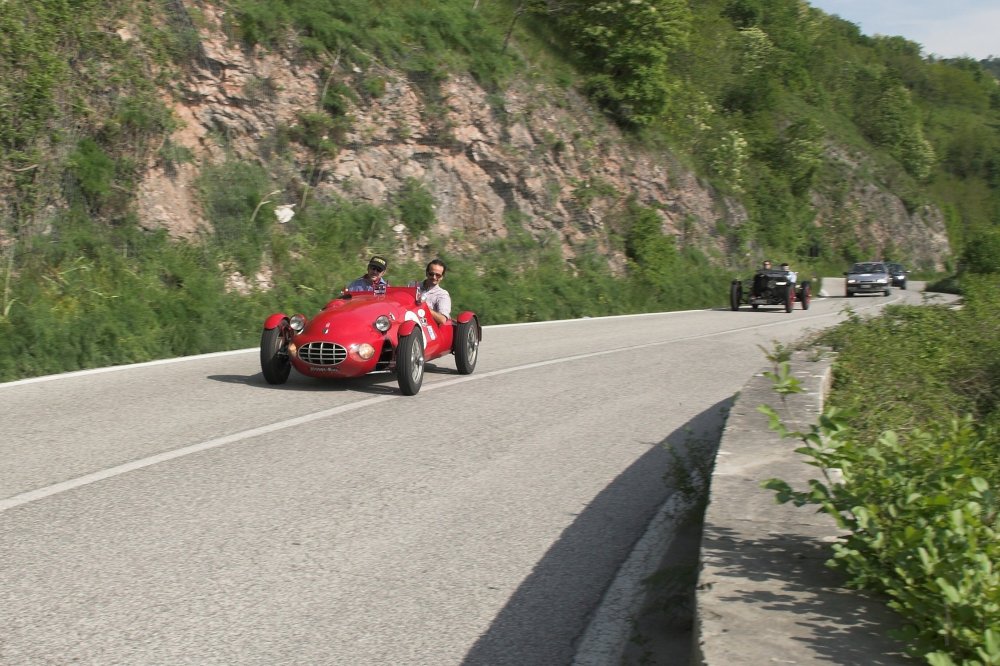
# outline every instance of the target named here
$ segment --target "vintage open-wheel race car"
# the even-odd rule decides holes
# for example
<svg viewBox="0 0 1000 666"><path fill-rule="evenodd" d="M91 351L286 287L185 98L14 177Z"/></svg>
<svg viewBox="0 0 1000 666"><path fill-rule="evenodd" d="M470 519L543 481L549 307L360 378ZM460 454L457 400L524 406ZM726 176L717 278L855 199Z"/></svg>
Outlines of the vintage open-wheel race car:
<svg viewBox="0 0 1000 666"><path fill-rule="evenodd" d="M783 306L786 312L791 312L795 302L799 302L803 310L808 310L811 298L811 288L809 280L796 285L796 275L789 271L774 269L763 269L756 272L751 282L746 288L741 279L733 279L730 288L730 306L733 311L739 310L742 305L750 305L755 311L761 306Z"/></svg>
<svg viewBox="0 0 1000 666"><path fill-rule="evenodd" d="M311 319L299 314L290 317L283 313L272 314L265 321L261 338L260 359L264 379L271 384L286 383L292 368L309 377L336 379L352 378L375 373L394 374L403 395L415 395L421 387L425 362L453 353L459 374L471 374L475 369L482 332L477 316L472 312L466 311L440 325L431 316L417 286L404 287L389 287L379 293L345 291L341 297L333 299Z"/></svg>

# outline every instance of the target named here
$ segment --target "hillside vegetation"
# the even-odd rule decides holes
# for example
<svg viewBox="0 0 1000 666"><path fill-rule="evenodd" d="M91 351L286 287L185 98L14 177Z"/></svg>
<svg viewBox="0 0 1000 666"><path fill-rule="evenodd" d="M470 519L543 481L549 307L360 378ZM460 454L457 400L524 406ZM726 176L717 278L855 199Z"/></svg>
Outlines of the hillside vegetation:
<svg viewBox="0 0 1000 666"><path fill-rule="evenodd" d="M11 0L0 7L0 380L256 344L262 314L275 309L313 310L363 268L364 254L374 248L399 256L391 271L400 281L419 274L421 259L402 247L396 224L450 265L448 284L455 299L490 323L714 305L723 302L730 273L768 255L792 260L802 272L838 271L849 261L881 255L908 262L907 249L864 232L875 214L846 204L859 185L898 196L916 221L938 213L945 221L953 254L940 258L953 270L961 258L990 263L981 250L1000 244L1000 89L982 62L921 58L920 47L901 38L862 36L856 26L792 0L715 0L695 5L675 0L606 1L560 0L348 0L332 3L315 0L159 0L138 4L115 0ZM559 244L528 230L529 221L511 207L502 234L474 244L435 236L435 193L414 180L383 206L346 195L309 198L318 166L340 151L356 110L385 94L387 67L416 82L432 114L444 80L466 74L499 97L516 81L542 80L556 89L581 92L635 146L688 166L719 195L745 209L748 223L733 226L714 219L689 220L723 241L724 253L684 241L686 232L666 233L660 209L599 181L579 183L573 193L581 210L600 198L619 202L603 222L608 244L582 242L569 257ZM313 63L327 82L310 106L294 110L294 120L262 138L254 159L238 158L224 130L209 137L229 159L205 160L171 139L183 124L173 109L190 96L196 70L214 68L201 41L214 15L223 16L219 38L251 54L282 53L292 64ZM135 192L150 168L171 173L191 167L197 169L195 200L211 229L188 241L144 228ZM301 203L288 225L274 226L275 191ZM270 288L235 288L231 276L269 275ZM242 94L262 101L277 93L265 77ZM282 155L307 154L291 173ZM454 140L442 125L442 142Z"/></svg>

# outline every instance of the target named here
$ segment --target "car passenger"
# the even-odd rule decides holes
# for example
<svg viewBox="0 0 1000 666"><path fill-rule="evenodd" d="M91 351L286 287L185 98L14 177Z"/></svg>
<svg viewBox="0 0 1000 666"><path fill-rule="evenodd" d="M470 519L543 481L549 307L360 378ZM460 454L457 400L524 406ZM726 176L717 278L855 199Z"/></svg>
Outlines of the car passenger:
<svg viewBox="0 0 1000 666"><path fill-rule="evenodd" d="M440 286L441 281L446 273L446 267L443 261L439 259L433 259L425 268L425 278L420 285L420 291L433 319L441 326L450 318L451 300L449 292Z"/></svg>
<svg viewBox="0 0 1000 666"><path fill-rule="evenodd" d="M780 265L780 270L786 271L789 276L789 280L794 283L797 282L797 273L791 270L789 263L785 262Z"/></svg>
<svg viewBox="0 0 1000 666"><path fill-rule="evenodd" d="M362 292L384 292L385 288L389 286L387 281L384 280L383 276L387 269L387 260L383 257L379 255L374 255L369 260L366 274L352 281L347 287L347 291Z"/></svg>

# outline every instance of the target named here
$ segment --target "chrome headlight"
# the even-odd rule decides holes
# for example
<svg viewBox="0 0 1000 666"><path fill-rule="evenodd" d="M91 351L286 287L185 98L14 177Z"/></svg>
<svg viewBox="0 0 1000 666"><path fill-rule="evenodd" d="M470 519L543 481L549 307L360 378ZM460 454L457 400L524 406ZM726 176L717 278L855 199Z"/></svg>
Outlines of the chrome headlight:
<svg viewBox="0 0 1000 666"><path fill-rule="evenodd" d="M857 279L853 278L848 278L847 281L848 284L855 284L857 283Z"/></svg>
<svg viewBox="0 0 1000 666"><path fill-rule="evenodd" d="M389 317L385 315L381 315L376 319L374 323L374 327L380 332L384 333L389 330L391 323Z"/></svg>
<svg viewBox="0 0 1000 666"><path fill-rule="evenodd" d="M887 283L887 279L878 279L874 281L878 284L885 284Z"/></svg>
<svg viewBox="0 0 1000 666"><path fill-rule="evenodd" d="M290 319L289 324L292 330L297 333L301 333L304 329L305 323L305 317L300 314L296 314Z"/></svg>

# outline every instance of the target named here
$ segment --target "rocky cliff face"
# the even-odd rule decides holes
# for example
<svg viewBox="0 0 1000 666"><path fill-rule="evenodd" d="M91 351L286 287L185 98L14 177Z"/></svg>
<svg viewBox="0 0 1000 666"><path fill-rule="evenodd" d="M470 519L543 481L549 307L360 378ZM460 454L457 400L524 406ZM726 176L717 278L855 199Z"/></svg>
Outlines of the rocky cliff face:
<svg viewBox="0 0 1000 666"><path fill-rule="evenodd" d="M196 159L169 172L152 164L139 191L139 216L145 228L165 228L176 237L191 237L208 226L192 190L200 165L226 159L227 152L243 159L262 159L272 171L283 171L276 182L298 181L297 191L274 194L284 203L302 205L304 196L322 198L334 195L379 205L387 203L413 178L434 198L437 226L431 232L449 239L453 249L506 235L512 223L523 227L537 239L557 239L567 260L585 243L598 247L616 270L624 266L624 257L611 241L616 215L629 197L660 212L663 231L712 253L729 253L719 229L747 224L747 213L737 202L717 194L669 156L631 143L573 92L526 81L515 83L498 98L463 76L435 83L430 96L425 82L413 82L400 73L372 65L367 72L338 64L303 64L278 53L257 51L248 55L222 37L220 13L201 7L206 22L200 31L204 56L187 80L178 83L168 103L183 124L170 140L189 149ZM838 204L859 209L858 221L875 247L885 248L890 241L907 256L938 267L949 250L940 213L929 209L910 215L893 195L860 185ZM276 128L295 126L299 111L315 111L324 91L335 83L359 91L349 110L350 124L336 154L321 156L293 142L279 156L267 151ZM412 237L403 225L396 225L400 253L423 259L429 237ZM377 97L364 94L362 82L374 78L384 83ZM834 210L832 203L817 199L818 225Z"/></svg>

